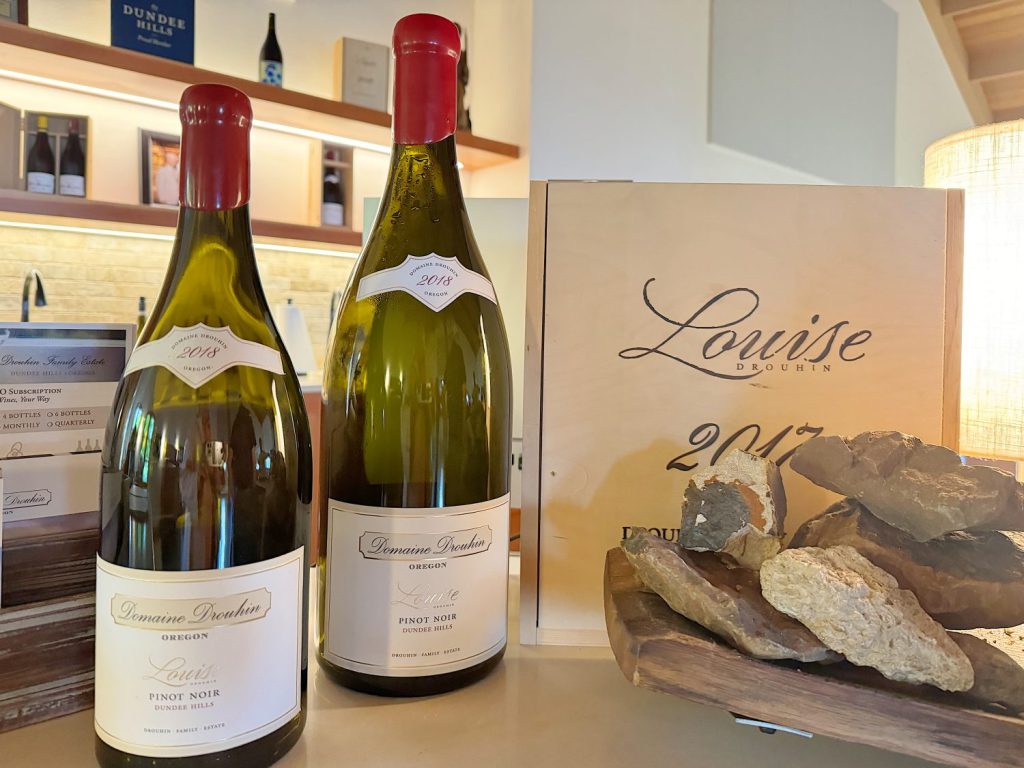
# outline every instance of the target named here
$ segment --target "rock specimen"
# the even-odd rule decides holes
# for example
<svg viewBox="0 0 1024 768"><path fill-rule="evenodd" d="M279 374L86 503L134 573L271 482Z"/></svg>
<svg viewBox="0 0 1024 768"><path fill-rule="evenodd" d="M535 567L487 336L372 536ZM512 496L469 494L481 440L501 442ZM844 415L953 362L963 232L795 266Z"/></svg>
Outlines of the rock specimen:
<svg viewBox="0 0 1024 768"><path fill-rule="evenodd" d="M965 694L984 704L998 704L1013 713L1024 712L1024 669L1011 656L980 638L966 633L953 632L949 635L966 655L973 666L975 678L974 685Z"/></svg>
<svg viewBox="0 0 1024 768"><path fill-rule="evenodd" d="M641 529L634 529L631 536L622 542L622 547L644 584L662 597L671 608L714 633L745 653L760 659L792 659L808 662L837 660L838 656L830 651L802 625L774 609L762 597L755 572L744 569L729 569L716 554L688 552Z"/></svg>
<svg viewBox="0 0 1024 768"><path fill-rule="evenodd" d="M786 497L778 468L772 461L736 449L716 465L693 475L685 493L679 544L689 550L718 552L730 557L741 566L757 570L763 561L780 552L786 511Z"/></svg>
<svg viewBox="0 0 1024 768"><path fill-rule="evenodd" d="M794 534L790 547L828 547L840 545L850 545L875 565L895 577L900 587L913 592L926 612L947 628L960 629L1013 627L1024 623L1024 534L1011 532L955 532L921 543L907 534L877 519L856 501L847 499L834 504L822 515L805 523Z"/></svg>
<svg viewBox="0 0 1024 768"><path fill-rule="evenodd" d="M786 550L763 564L760 575L764 597L779 610L803 623L827 646L844 655L851 663L874 668L890 679L913 683L926 683L948 691L966 691L974 685L974 674L969 660L941 626L926 614L912 593L899 588L895 578L873 565L849 545L825 549L814 547Z"/></svg>
<svg viewBox="0 0 1024 768"><path fill-rule="evenodd" d="M1013 477L992 467L963 465L955 452L943 447L924 444L919 439L896 432L867 432L849 440L836 436L819 436L802 445L791 459L792 468L818 485L858 500L880 519L907 532L919 541L926 541L952 531L971 530L1024 530L1024 497Z"/></svg>

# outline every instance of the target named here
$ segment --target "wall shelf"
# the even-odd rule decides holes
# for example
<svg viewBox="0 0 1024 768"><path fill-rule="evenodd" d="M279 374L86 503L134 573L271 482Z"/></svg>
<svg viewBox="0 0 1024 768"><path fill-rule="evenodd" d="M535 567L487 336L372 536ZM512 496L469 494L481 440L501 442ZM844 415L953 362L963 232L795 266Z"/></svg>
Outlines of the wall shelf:
<svg viewBox="0 0 1024 768"><path fill-rule="evenodd" d="M15 190L0 190L0 212L41 215L97 222L175 228L178 212L176 208L114 203L55 195L43 195ZM253 219L252 224L253 235L261 237L306 241L310 243L357 248L361 246L363 235L348 228L312 226Z"/></svg>
<svg viewBox="0 0 1024 768"><path fill-rule="evenodd" d="M330 134L389 147L391 118L389 114L296 91L283 89L157 57L55 34L17 24L0 24L0 68L21 74L110 91L132 97L177 102L184 86L201 82L216 82L232 86L246 93L253 100L254 116L258 119L300 130ZM518 146L459 131L457 135L459 159L469 171L509 162L519 157Z"/></svg>

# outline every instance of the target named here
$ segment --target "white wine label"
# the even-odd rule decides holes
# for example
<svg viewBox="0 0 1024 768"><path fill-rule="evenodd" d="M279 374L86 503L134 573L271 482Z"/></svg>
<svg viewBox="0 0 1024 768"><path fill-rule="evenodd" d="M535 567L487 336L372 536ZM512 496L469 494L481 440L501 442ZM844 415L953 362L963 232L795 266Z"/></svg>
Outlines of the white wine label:
<svg viewBox="0 0 1024 768"><path fill-rule="evenodd" d="M27 191L36 193L53 194L55 187L55 174L39 172L27 172Z"/></svg>
<svg viewBox="0 0 1024 768"><path fill-rule="evenodd" d="M444 257L433 254L418 257L409 255L400 266L378 271L361 279L357 291L357 300L392 291L402 291L416 298L436 312L442 310L464 293L475 293L496 304L496 296L491 282L483 276L466 268L455 257Z"/></svg>
<svg viewBox="0 0 1024 768"><path fill-rule="evenodd" d="M326 203L322 203L321 218L322 225L337 226L342 226L344 218L344 210L342 205L338 203Z"/></svg>
<svg viewBox="0 0 1024 768"><path fill-rule="evenodd" d="M84 197L85 193L85 179L82 175L61 174L59 182L59 193L62 195Z"/></svg>
<svg viewBox="0 0 1024 768"><path fill-rule="evenodd" d="M283 65L279 62L263 60L260 66L260 82L276 86L283 86Z"/></svg>
<svg viewBox="0 0 1024 768"><path fill-rule="evenodd" d="M509 495L484 503L435 509L368 507L330 500L328 513L324 653L327 660L345 669L375 675L401 677L440 674L467 668L494 655L506 641Z"/></svg>
<svg viewBox="0 0 1024 768"><path fill-rule="evenodd" d="M161 366L166 368L192 387L198 388L233 366L247 366L262 369L277 374L284 374L280 352L259 343L241 339L228 327L213 328L201 323L185 328L176 326L164 336L136 347L132 353L123 375L148 367Z"/></svg>
<svg viewBox="0 0 1024 768"><path fill-rule="evenodd" d="M304 592L303 587L304 550L300 549L264 562L217 570L187 571L150 571L121 567L97 558L95 725L98 736L110 746L130 754L156 758L188 757L218 752L251 742L283 726L300 711Z"/></svg>

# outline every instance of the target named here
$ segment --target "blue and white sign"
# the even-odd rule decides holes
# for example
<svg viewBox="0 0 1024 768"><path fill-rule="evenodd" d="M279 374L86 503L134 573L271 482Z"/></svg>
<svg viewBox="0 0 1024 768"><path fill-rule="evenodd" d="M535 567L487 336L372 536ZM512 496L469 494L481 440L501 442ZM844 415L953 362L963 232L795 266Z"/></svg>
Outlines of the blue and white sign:
<svg viewBox="0 0 1024 768"><path fill-rule="evenodd" d="M195 0L161 0L145 2L134 0L111 0L111 45L176 60L190 64L194 63L194 36Z"/></svg>

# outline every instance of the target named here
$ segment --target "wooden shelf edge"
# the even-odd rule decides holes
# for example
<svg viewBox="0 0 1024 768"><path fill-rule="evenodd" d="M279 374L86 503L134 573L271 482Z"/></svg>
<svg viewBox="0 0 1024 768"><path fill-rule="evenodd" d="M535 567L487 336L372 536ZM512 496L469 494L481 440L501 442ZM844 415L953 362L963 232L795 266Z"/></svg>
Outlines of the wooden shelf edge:
<svg viewBox="0 0 1024 768"><path fill-rule="evenodd" d="M105 222L174 228L177 220L177 208L126 204L57 196L41 195L15 190L0 190L0 212L51 216L96 222ZM303 241L311 243L337 246L360 247L362 243L362 234L347 228L323 227L253 219L252 226L254 236Z"/></svg>
<svg viewBox="0 0 1024 768"><path fill-rule="evenodd" d="M391 114L300 92L276 87L233 76L199 68L184 63L110 46L106 46L17 24L0 24L0 42L72 59L156 77L185 84L215 82L235 87L254 99L383 128L391 129ZM484 152L514 160L520 156L520 148L516 145L485 138L460 130L457 134L457 144L478 152Z"/></svg>

